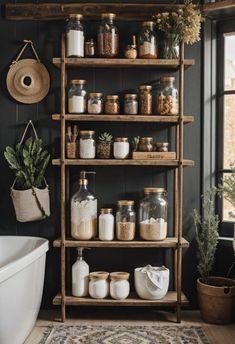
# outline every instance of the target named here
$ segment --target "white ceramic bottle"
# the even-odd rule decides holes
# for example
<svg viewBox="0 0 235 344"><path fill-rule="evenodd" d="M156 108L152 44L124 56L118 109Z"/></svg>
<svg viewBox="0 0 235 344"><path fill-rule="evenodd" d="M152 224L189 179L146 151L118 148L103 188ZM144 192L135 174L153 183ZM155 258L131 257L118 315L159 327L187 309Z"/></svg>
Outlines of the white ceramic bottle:
<svg viewBox="0 0 235 344"><path fill-rule="evenodd" d="M83 249L81 248L77 248L78 254L77 261L73 264L72 269L72 295L75 296L80 297L84 297L88 296L89 286L89 266L84 260L82 255L83 251Z"/></svg>

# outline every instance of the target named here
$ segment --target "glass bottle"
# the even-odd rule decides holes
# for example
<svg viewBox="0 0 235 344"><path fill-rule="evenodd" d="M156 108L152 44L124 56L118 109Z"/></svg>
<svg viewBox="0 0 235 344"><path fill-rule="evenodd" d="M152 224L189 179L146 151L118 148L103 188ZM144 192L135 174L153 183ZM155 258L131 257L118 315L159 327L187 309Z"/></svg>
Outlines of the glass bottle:
<svg viewBox="0 0 235 344"><path fill-rule="evenodd" d="M96 150L95 131L91 130L82 130L84 131L80 131L79 150L79 155L81 159L93 159L95 158Z"/></svg>
<svg viewBox="0 0 235 344"><path fill-rule="evenodd" d="M175 77L168 76L164 76L160 78L160 85L159 89L157 93L157 111L159 115L178 115L179 111L178 100L178 90L174 87Z"/></svg>
<svg viewBox="0 0 235 344"><path fill-rule="evenodd" d="M116 16L115 14L111 13L103 13L102 16L102 21L99 28L98 39L98 55L101 57L105 57L112 58L118 56L119 52L119 35L117 27L114 24L113 20Z"/></svg>
<svg viewBox="0 0 235 344"><path fill-rule="evenodd" d="M76 113L80 114L86 112L86 96L87 94L85 89L84 88L84 84L86 84L86 80L71 80L69 89L68 94L68 112L71 113Z"/></svg>
<svg viewBox="0 0 235 344"><path fill-rule="evenodd" d="M83 27L80 20L84 17L80 14L70 14L69 17L66 29L66 56L69 57L84 57L84 32Z"/></svg>
<svg viewBox="0 0 235 344"><path fill-rule="evenodd" d="M152 86L150 85L140 85L139 88L139 111L140 115L152 115Z"/></svg>
<svg viewBox="0 0 235 344"><path fill-rule="evenodd" d="M116 215L116 236L118 240L125 241L130 241L134 239L135 235L135 228L136 216L134 208L134 201L130 200L121 200L117 202L118 208Z"/></svg>
<svg viewBox="0 0 235 344"><path fill-rule="evenodd" d="M154 31L154 22L152 21L147 21L142 23L142 30L139 36L139 56L140 58L151 59L157 58L157 39L156 35Z"/></svg>
<svg viewBox="0 0 235 344"><path fill-rule="evenodd" d="M97 232L97 200L94 195L93 195L87 190L88 181L86 178L86 174L93 174L96 172L92 172L80 171L80 180L79 182L80 186L79 190L75 193L71 199L71 235L74 239L79 240L90 240L96 236Z"/></svg>
<svg viewBox="0 0 235 344"><path fill-rule="evenodd" d="M125 94L124 109L124 113L128 115L137 115L138 113L138 105L137 94Z"/></svg>
<svg viewBox="0 0 235 344"><path fill-rule="evenodd" d="M78 255L77 258L76 262L72 265L72 295L78 297L84 297L88 296L89 280L89 266L85 261L83 258L83 248L77 248Z"/></svg>
<svg viewBox="0 0 235 344"><path fill-rule="evenodd" d="M139 213L139 221L140 237L145 240L164 240L167 235L167 210L168 206L166 190L163 188L145 188L144 193L145 197L141 200L140 204Z"/></svg>
<svg viewBox="0 0 235 344"><path fill-rule="evenodd" d="M99 114L103 113L103 97L102 99L103 94L101 93L91 93L89 94L88 103L88 113L91 114Z"/></svg>

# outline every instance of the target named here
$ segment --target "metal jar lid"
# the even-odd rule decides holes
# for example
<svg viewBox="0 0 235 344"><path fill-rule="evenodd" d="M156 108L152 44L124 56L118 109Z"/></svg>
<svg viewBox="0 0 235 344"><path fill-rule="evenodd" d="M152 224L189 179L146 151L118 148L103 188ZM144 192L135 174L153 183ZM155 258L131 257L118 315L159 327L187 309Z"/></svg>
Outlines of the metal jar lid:
<svg viewBox="0 0 235 344"><path fill-rule="evenodd" d="M167 81L173 81L174 82L175 81L175 77L171 76L162 76L160 79L160 81L164 82Z"/></svg>
<svg viewBox="0 0 235 344"><path fill-rule="evenodd" d="M149 142L153 140L153 138L151 137L141 137L140 140L140 142Z"/></svg>
<svg viewBox="0 0 235 344"><path fill-rule="evenodd" d="M81 14L69 14L69 19L74 18L78 19L79 20L83 18L83 15Z"/></svg>
<svg viewBox="0 0 235 344"><path fill-rule="evenodd" d="M102 97L103 95L103 93L98 93L92 92L94 93L89 93L89 97Z"/></svg>
<svg viewBox="0 0 235 344"><path fill-rule="evenodd" d="M118 137L114 139L114 142L128 142L128 138L126 137Z"/></svg>
<svg viewBox="0 0 235 344"><path fill-rule="evenodd" d="M158 188L150 187L146 187L148 188L144 188L144 194L155 193L163 193L167 191L163 188Z"/></svg>
<svg viewBox="0 0 235 344"><path fill-rule="evenodd" d="M101 208L100 210L101 214L111 214L113 211L113 209L111 208Z"/></svg>
<svg viewBox="0 0 235 344"><path fill-rule="evenodd" d="M83 135L95 135L95 131L91 130L81 130L80 133L81 137Z"/></svg>
<svg viewBox="0 0 235 344"><path fill-rule="evenodd" d="M152 90L152 86L150 85L140 85L137 87L141 90L148 90L148 91Z"/></svg>
<svg viewBox="0 0 235 344"><path fill-rule="evenodd" d="M153 26L156 24L152 21L144 21L142 24L143 27L148 26L154 27Z"/></svg>
<svg viewBox="0 0 235 344"><path fill-rule="evenodd" d="M136 203L132 200L119 200L118 202L117 200L117 205L120 206L132 206Z"/></svg>
<svg viewBox="0 0 235 344"><path fill-rule="evenodd" d="M106 18L113 19L116 17L116 14L112 13L102 13L101 16L102 18Z"/></svg>
<svg viewBox="0 0 235 344"><path fill-rule="evenodd" d="M118 100L119 99L119 95L107 95L106 98L108 100Z"/></svg>
<svg viewBox="0 0 235 344"><path fill-rule="evenodd" d="M137 94L125 94L124 98L125 96L125 99L129 98L133 99L137 99Z"/></svg>
<svg viewBox="0 0 235 344"><path fill-rule="evenodd" d="M74 79L70 81L71 84L76 85L82 85L86 84L86 80L85 80Z"/></svg>

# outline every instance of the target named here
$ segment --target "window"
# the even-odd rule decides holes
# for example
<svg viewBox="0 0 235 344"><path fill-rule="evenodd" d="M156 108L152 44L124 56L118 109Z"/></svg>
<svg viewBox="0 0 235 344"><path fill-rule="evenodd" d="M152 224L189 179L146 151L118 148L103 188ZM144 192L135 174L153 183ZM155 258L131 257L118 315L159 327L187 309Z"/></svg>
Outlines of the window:
<svg viewBox="0 0 235 344"><path fill-rule="evenodd" d="M218 94L217 119L217 164L216 169L217 180L218 184L225 175L231 173L231 166L235 166L235 23L230 21L218 22L218 81L217 96ZM218 200L218 211L221 221L221 235L232 235L233 225L234 220L229 216L229 212L233 210L231 204L224 199Z"/></svg>

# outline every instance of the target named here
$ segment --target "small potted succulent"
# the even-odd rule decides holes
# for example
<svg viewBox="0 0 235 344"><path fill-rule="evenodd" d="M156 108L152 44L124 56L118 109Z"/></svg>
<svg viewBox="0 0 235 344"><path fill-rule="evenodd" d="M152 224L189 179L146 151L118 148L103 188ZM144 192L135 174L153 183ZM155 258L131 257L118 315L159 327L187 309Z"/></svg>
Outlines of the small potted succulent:
<svg viewBox="0 0 235 344"><path fill-rule="evenodd" d="M111 156L111 149L113 136L109 133L108 132L104 132L98 137L97 150L97 157L101 159L109 159Z"/></svg>

